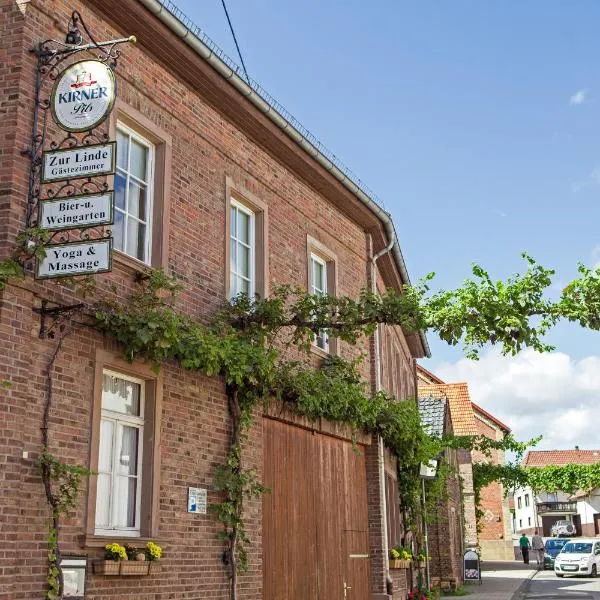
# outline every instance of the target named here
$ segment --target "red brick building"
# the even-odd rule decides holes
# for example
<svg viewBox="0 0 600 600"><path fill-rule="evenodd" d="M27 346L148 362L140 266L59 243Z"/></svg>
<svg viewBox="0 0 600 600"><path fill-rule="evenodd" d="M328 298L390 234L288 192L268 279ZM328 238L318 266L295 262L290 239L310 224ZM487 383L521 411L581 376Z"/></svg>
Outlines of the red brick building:
<svg viewBox="0 0 600 600"><path fill-rule="evenodd" d="M481 506L482 514L479 525L479 542L482 552L482 557L488 560L512 560L514 556L512 537L511 516L508 503L508 497L502 484L495 482L481 489ZM472 405L477 434L499 441L511 432L508 427L491 414L473 402ZM499 450L491 450L491 462L502 465L505 461L504 452ZM489 458L475 452L473 458L475 462L489 461Z"/></svg>
<svg viewBox="0 0 600 600"><path fill-rule="evenodd" d="M116 199L112 272L94 276L98 296L127 296L146 267L162 267L178 277L184 288L176 307L206 323L227 298L241 290L265 295L274 283L298 284L316 293L358 295L361 289L401 288L409 280L390 217L319 148L255 86L244 81L230 63L208 46L196 27L155 0L34 0L0 3L0 257L8 256L27 220L30 158L21 151L31 146L37 58L29 51L45 39L64 40L71 11L78 9L97 41L136 35L138 44L123 46L116 73L118 97L108 121L99 127L117 142L117 173L107 179ZM188 488L205 489L209 505L220 499L213 489L214 470L224 460L230 431L223 383L166 363L158 375L145 364L124 362L116 344L82 327L66 338L50 373L55 397L49 420L51 450L63 460L84 465L95 472L61 531L62 553L87 557L87 599L111 598L144 600L229 597L229 582L215 515L188 512ZM331 424L298 422L280 413L257 418L245 451L246 466L255 468L273 493L248 505L249 571L240 577L240 598L275 600L389 599L387 577L394 579L394 599L406 597L406 572L388 574L387 547L399 527L394 461L376 439L360 437L360 454L353 451L349 433ZM49 512L35 461L41 446L40 426L48 383L46 369L57 342L40 334L40 306L66 306L77 302L70 289L54 281L34 280L30 272L24 281L12 281L0 294L0 378L11 381L10 389L0 391L0 600L42 598L46 580ZM414 359L429 353L424 336L381 327L376 336L357 349L322 339L314 350L316 362L329 352L347 357L368 354L363 373L375 390L384 387L403 399L416 395ZM149 539L164 547L161 572L141 577L104 576L88 568L111 540L143 546ZM47 145L64 137L48 116Z"/></svg>
<svg viewBox="0 0 600 600"><path fill-rule="evenodd" d="M482 515L478 524L476 519L473 484L473 463L490 459L477 452L472 453L465 450L460 450L457 457L462 485L464 540L465 547L480 546L484 560L512 560L514 556L511 535L511 519L508 507L508 500L500 483L493 483L481 490L480 510ZM454 435L482 435L495 440L501 440L511 430L495 417L471 401L467 383L457 383L447 384L430 372L419 365L417 369L420 396L429 394L442 398L447 397ZM505 460L502 451L492 451L491 461L501 463Z"/></svg>

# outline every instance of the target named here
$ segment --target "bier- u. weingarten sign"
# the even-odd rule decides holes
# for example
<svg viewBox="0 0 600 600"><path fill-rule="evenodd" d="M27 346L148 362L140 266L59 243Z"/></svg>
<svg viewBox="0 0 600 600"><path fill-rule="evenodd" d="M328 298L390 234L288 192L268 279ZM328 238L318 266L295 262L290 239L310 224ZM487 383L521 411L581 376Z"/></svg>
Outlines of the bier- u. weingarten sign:
<svg viewBox="0 0 600 600"><path fill-rule="evenodd" d="M83 228L104 225L109 225L113 223L113 191L99 194L90 194L42 200L39 206L39 223L42 228L53 231L68 229L72 229L76 227Z"/></svg>

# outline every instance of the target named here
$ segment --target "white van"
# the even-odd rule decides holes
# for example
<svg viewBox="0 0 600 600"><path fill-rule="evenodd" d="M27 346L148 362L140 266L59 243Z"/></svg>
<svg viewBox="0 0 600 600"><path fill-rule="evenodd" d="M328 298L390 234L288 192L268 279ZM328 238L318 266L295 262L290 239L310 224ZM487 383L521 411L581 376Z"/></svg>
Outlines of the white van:
<svg viewBox="0 0 600 600"><path fill-rule="evenodd" d="M566 543L556 557L554 565L554 570L557 577L562 577L569 574L574 575L584 575L596 577L600 571L600 539L590 538L577 538Z"/></svg>

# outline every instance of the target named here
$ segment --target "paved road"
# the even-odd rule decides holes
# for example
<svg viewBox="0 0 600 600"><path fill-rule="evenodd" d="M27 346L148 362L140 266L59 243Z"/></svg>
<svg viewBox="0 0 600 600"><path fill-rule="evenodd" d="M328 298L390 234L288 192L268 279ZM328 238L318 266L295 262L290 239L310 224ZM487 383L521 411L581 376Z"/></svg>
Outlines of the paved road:
<svg viewBox="0 0 600 600"><path fill-rule="evenodd" d="M566 576L563 578L556 577L553 571L539 571L534 577L526 588L525 594L521 598L527 600L600 600L600 578L593 579L586 577L574 577Z"/></svg>

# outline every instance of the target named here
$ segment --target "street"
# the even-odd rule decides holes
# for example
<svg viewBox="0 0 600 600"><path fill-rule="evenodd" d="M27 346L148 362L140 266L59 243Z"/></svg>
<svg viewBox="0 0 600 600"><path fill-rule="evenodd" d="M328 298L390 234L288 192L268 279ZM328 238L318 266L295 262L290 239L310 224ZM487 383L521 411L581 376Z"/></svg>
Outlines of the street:
<svg viewBox="0 0 600 600"><path fill-rule="evenodd" d="M549 600L553 599L560 600L572 598L582 600L600 600L600 579L595 579L583 577L571 577L557 578L553 571L546 570L536 573L531 581L530 585L526 587L525 594L519 597L525 600Z"/></svg>

